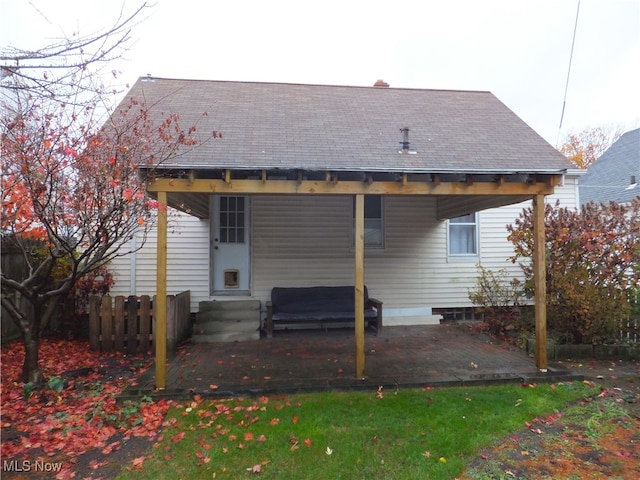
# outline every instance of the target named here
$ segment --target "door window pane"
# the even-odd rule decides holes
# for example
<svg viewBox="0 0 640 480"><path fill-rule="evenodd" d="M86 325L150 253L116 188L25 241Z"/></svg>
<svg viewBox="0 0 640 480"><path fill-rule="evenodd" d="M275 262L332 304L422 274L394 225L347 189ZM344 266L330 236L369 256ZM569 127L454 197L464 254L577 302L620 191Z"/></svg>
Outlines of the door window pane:
<svg viewBox="0 0 640 480"><path fill-rule="evenodd" d="M220 228L220 243L244 243L244 231L245 211L244 213L245 202L243 197L223 196L220 199L219 228Z"/></svg>

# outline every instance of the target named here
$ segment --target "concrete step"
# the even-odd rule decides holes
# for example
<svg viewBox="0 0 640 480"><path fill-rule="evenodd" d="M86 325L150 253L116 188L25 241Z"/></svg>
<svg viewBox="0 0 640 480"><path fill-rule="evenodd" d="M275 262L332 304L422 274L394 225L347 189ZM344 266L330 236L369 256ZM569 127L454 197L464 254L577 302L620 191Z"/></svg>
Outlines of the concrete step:
<svg viewBox="0 0 640 480"><path fill-rule="evenodd" d="M259 322L260 316L260 310L208 310L210 311L198 312L196 315L196 323L216 322L223 321L240 321L248 319L254 319Z"/></svg>
<svg viewBox="0 0 640 480"><path fill-rule="evenodd" d="M260 300L253 300L250 299L246 300L233 300L211 301L203 301L199 302L199 312L213 311L246 310L260 310L261 306Z"/></svg>
<svg viewBox="0 0 640 480"><path fill-rule="evenodd" d="M259 329L260 325L259 317L253 318L246 318L242 320L222 320L218 321L196 322L193 327L193 334L201 334L236 331L237 332L251 332Z"/></svg>
<svg viewBox="0 0 640 480"><path fill-rule="evenodd" d="M239 342L255 340L260 340L260 332L256 330L253 332L223 332L211 334L193 334L191 341L194 343L204 343L227 342Z"/></svg>

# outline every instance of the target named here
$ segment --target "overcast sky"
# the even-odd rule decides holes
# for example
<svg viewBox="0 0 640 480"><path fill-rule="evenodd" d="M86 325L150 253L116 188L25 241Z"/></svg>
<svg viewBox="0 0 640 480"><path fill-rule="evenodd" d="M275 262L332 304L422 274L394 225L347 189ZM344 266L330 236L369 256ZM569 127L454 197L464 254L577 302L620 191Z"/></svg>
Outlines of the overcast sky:
<svg viewBox="0 0 640 480"><path fill-rule="evenodd" d="M554 146L566 133L596 126L623 126L631 129L640 125L640 0L581 0L562 131L559 130L578 4L578 0L367 0L282 1L278 0L157 0L154 7L147 10L133 31L134 44L117 68L122 71L122 81L131 84L146 73L158 77L367 86L382 78L395 88L489 90ZM71 34L88 35L113 25L123 8L126 16L141 4L141 0L0 0L0 45L34 50Z"/></svg>

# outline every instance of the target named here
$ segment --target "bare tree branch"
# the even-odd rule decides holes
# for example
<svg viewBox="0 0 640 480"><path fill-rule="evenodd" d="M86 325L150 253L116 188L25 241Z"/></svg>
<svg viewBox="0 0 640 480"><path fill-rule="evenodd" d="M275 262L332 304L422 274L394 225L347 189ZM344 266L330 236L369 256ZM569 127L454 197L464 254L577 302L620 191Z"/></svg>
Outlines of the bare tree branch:
<svg viewBox="0 0 640 480"><path fill-rule="evenodd" d="M95 82L95 76L86 74L87 69L92 66L94 71L103 68L116 59L121 58L131 40L131 32L143 11L151 6L145 1L131 15L125 15L122 9L113 26L104 31L74 39L65 38L61 41L36 50L26 50L16 47L8 47L0 48L0 79L4 79L1 86L9 91L27 91L32 94L56 100L63 103L78 98L83 98L82 93L86 94L83 101L90 102L94 100L96 95L102 94L105 87L100 83ZM113 70L111 73L114 77L118 74Z"/></svg>

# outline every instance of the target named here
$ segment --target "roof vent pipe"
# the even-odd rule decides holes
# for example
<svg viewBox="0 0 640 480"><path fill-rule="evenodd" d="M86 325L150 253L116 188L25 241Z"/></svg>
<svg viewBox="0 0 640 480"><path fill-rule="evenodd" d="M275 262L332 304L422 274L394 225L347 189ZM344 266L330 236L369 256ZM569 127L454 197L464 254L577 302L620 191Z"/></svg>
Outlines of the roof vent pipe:
<svg viewBox="0 0 640 480"><path fill-rule="evenodd" d="M635 175L631 175L630 180L630 184L624 189L627 190L631 190L635 188L638 184L637 182L637 178Z"/></svg>
<svg viewBox="0 0 640 480"><path fill-rule="evenodd" d="M402 146L402 152L404 153L408 153L409 151L410 144L409 139L409 130L411 130L407 127L405 127L399 130L403 133L403 140L404 141L400 142Z"/></svg>

